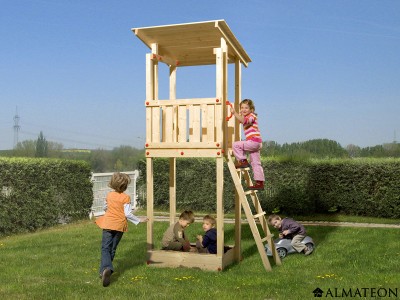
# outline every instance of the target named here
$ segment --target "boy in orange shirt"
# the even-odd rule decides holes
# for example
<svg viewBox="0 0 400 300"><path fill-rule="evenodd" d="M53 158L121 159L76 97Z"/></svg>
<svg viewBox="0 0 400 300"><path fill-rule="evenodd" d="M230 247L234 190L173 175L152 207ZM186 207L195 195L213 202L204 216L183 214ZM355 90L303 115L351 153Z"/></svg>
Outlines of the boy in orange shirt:
<svg viewBox="0 0 400 300"><path fill-rule="evenodd" d="M112 262L115 256L116 250L124 232L126 232L128 227L127 220L128 220L136 225L142 222L148 222L148 217L138 217L132 214L131 209L131 204L130 196L124 193L131 181L130 177L126 174L117 172L112 175L109 185L114 191L108 193L106 200L106 204L105 208L106 212L104 216L100 217L96 220L96 224L103 229L102 236L101 262L100 267L100 274L102 278L103 287L107 287L110 283L110 277L114 270L113 267Z"/></svg>

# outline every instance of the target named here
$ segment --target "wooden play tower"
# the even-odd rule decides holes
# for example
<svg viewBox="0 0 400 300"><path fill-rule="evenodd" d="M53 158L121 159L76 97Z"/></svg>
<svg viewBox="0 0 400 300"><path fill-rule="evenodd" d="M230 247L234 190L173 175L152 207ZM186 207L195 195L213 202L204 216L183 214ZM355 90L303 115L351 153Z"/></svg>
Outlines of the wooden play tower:
<svg viewBox="0 0 400 300"><path fill-rule="evenodd" d="M131 29L139 39L151 49L146 55L146 139L147 185L147 215L150 219L147 225L148 265L159 267L192 267L208 270L222 270L228 265L241 260L241 212L243 207L265 268L270 272L271 266L264 248L264 243L270 243L271 249L275 249L272 236L268 227L265 215L258 200L257 191L245 192L242 185L242 174L248 185L252 183L247 169L240 171L235 170L232 154L232 142L240 139L240 124L233 118L229 119L228 84L228 64L233 63L235 67L234 78L234 107L238 111L241 98L241 65L247 66L251 60L224 20L139 28ZM203 157L216 158L216 186L217 254L204 254L159 250L155 249L153 240L154 204L154 195L153 160L156 156L170 158L170 178L169 182L170 224L176 223L176 158ZM176 89L177 69L181 67L198 66L203 65L216 65L216 94L208 98L176 99ZM236 187L235 204L235 244L224 254L223 168L225 160L227 163ZM158 96L158 63L165 63L169 68L169 99L160 100ZM281 264L279 256L273 251L275 264Z"/></svg>

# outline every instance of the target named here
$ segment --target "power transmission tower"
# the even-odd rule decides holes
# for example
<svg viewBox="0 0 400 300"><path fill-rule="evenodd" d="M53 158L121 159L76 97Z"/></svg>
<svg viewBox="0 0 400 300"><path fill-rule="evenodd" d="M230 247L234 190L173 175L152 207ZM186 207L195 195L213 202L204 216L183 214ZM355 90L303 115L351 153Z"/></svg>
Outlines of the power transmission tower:
<svg viewBox="0 0 400 300"><path fill-rule="evenodd" d="M19 132L20 128L19 123L20 118L18 114L18 110L16 106L16 114L13 119L14 119L14 127L13 125L14 131L14 149L15 149L19 141Z"/></svg>

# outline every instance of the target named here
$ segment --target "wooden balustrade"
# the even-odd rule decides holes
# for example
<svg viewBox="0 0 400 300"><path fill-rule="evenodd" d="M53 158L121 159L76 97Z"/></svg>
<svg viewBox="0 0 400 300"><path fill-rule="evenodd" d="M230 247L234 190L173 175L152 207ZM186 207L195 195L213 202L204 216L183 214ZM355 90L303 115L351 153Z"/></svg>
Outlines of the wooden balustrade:
<svg viewBox="0 0 400 300"><path fill-rule="evenodd" d="M224 151L224 132L227 128L225 117L226 104L215 98L199 98L195 99L163 100L152 100L146 102L146 157L220 157Z"/></svg>

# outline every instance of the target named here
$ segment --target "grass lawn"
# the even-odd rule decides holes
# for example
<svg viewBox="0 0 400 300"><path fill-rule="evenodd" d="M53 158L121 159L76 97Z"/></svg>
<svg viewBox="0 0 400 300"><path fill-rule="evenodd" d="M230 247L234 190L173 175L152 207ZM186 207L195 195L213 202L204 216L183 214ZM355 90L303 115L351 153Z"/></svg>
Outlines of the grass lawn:
<svg viewBox="0 0 400 300"><path fill-rule="evenodd" d="M109 287L103 289L98 274L100 254L101 231L91 221L83 221L78 223L60 226L34 233L13 236L0 239L0 299L252 299L314 299L313 291L318 287L326 293L330 289L333 299L336 288L339 291L352 289L354 293L357 288L362 292L370 293L372 288L381 293L390 289L400 298L400 262L399 229L379 228L323 227L311 226L307 228L316 243L316 251L308 257L300 254L292 254L285 258L281 267L274 266L272 272L265 272L248 225L243 225L242 246L244 260L239 264L232 265L222 272L210 272L183 268L173 269L147 267L146 262L146 225L129 225L129 230L121 240L114 262L115 272ZM158 242L169 223L157 221L154 225L154 237ZM193 241L196 234L201 233L201 223L197 222L188 228L187 232ZM226 243L233 244L233 224L225 224ZM367 300L373 297L360 297ZM397 298L392 294L391 300Z"/></svg>

